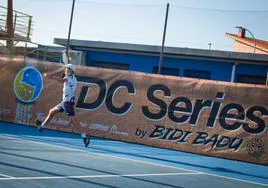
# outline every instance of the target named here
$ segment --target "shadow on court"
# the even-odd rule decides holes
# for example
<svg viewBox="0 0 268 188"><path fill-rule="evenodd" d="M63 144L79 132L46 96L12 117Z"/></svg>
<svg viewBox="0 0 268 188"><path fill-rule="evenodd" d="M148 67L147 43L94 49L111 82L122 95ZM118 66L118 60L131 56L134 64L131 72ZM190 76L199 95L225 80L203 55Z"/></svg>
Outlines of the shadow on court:
<svg viewBox="0 0 268 188"><path fill-rule="evenodd" d="M140 145L108 140L93 138L89 148L83 148L82 140L79 135L49 130L44 130L40 133L33 127L14 124L4 122L0 122L0 186L9 187L8 185L24 187L34 187L41 182L40 186L50 186L57 185L61 186L66 183L71 187L75 187L89 185L89 187L154 187L203 187L211 186L224 187L228 186L243 187L268 187L268 167L264 166L202 156L188 153L156 148Z"/></svg>

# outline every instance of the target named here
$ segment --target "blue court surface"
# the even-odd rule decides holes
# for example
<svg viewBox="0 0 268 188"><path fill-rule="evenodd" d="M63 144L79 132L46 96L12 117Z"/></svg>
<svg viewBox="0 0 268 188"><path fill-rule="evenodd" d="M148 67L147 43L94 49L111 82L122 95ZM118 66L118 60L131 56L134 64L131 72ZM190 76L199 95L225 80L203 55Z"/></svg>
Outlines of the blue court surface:
<svg viewBox="0 0 268 188"><path fill-rule="evenodd" d="M212 188L233 187L240 188L252 187L256 188L261 187L268 187L268 166L258 165L210 157L151 147L96 138L91 138L91 143L88 148L84 148L80 136L72 134L46 130L40 133L33 127L31 127L3 122L0 122L0 188L17 187L22 188L45 187L87 187L130 188L134 187L141 188L157 187L186 188L207 187Z"/></svg>

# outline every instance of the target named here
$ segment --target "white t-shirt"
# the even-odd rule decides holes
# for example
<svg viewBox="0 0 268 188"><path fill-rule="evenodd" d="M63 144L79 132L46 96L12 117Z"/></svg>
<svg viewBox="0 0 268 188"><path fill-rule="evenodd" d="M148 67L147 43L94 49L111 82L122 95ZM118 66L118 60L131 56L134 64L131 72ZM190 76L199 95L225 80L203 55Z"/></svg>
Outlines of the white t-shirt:
<svg viewBox="0 0 268 188"><path fill-rule="evenodd" d="M75 97L76 88L77 84L77 80L75 76L74 75L73 73L72 75L68 76L66 76L63 78L65 82L64 81L63 92L63 102L71 101L71 99Z"/></svg>

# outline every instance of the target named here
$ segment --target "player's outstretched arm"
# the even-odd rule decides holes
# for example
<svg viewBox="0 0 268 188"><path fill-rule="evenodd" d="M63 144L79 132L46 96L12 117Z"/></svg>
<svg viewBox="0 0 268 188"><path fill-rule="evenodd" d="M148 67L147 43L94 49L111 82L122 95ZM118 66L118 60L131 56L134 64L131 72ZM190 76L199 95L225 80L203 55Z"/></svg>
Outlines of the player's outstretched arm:
<svg viewBox="0 0 268 188"><path fill-rule="evenodd" d="M65 67L62 67L52 72L46 73L43 74L44 77L51 77L59 73L64 71Z"/></svg>
<svg viewBox="0 0 268 188"><path fill-rule="evenodd" d="M63 68L60 68L52 72L46 73L43 74L44 77L52 78L61 82L64 82L63 77L65 76L60 75L60 76L56 74L58 74L64 71L65 67L61 67Z"/></svg>

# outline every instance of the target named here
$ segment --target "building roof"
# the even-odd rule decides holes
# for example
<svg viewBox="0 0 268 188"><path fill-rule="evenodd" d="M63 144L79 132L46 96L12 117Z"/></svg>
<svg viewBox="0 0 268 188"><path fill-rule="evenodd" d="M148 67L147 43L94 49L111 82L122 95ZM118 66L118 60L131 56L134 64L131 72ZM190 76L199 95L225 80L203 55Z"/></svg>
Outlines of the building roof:
<svg viewBox="0 0 268 188"><path fill-rule="evenodd" d="M253 64L261 64L268 65L268 55L236 52L226 51L211 50L195 49L190 48L168 47L164 47L164 56L167 57L181 58L196 59L205 59L217 61L231 62ZM93 41L77 40L73 39L69 42L71 50L86 51L101 51L119 53L126 53L142 55L143 54L159 56L161 50L161 46L149 45L134 44L122 43L106 42L98 41ZM67 39L55 38L54 43L59 45L66 46L67 44Z"/></svg>
<svg viewBox="0 0 268 188"><path fill-rule="evenodd" d="M267 53L268 53L268 41L265 41L256 39L254 40L253 38L245 37L240 37L239 35L227 33L225 35L230 38L235 40L236 41L252 47L254 47L256 41L256 49L263 51Z"/></svg>

